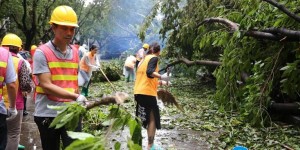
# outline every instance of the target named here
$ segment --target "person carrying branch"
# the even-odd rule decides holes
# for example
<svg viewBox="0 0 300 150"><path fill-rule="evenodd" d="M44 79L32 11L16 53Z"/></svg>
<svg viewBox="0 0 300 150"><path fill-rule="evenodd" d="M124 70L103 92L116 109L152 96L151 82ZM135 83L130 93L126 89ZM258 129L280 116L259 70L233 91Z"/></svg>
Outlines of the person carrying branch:
<svg viewBox="0 0 300 150"><path fill-rule="evenodd" d="M87 101L85 96L78 94L78 78L79 58L77 49L69 44L73 38L75 33L75 29L78 25L77 16L74 10L68 6L63 5L55 8L52 13L50 21L51 28L54 35L54 39L38 47L34 55L33 68L33 73L36 77L36 91L34 120L38 127L42 144L43 150L58 150L61 148L60 143L60 139L62 140L63 148L65 148L74 141L67 134L65 127L58 129L48 127L57 115L57 111L47 107L48 105L57 106L65 105L64 102L69 102L76 101L83 104ZM81 131L81 120L77 126L76 131Z"/></svg>
<svg viewBox="0 0 300 150"><path fill-rule="evenodd" d="M148 149L155 148L154 142L154 138L156 129L161 129L160 116L159 109L156 98L158 89L159 79L164 81L168 81L170 80L169 76L165 75L160 75L158 72L159 68L158 67L158 57L160 54L160 46L156 41L150 45L150 52L152 53L146 55L145 57L140 63L137 69L136 75L136 79L134 87L134 98L137 103L136 108L136 116L140 118L142 122L142 126L147 129L148 141Z"/></svg>

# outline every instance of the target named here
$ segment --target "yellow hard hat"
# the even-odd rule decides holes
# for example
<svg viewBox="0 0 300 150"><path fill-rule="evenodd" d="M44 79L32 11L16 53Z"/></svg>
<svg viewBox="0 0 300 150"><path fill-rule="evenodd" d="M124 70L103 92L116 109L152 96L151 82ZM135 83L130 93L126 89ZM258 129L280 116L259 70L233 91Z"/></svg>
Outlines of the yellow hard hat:
<svg viewBox="0 0 300 150"><path fill-rule="evenodd" d="M10 34L6 34L3 39L1 45L4 46L15 46L21 48L22 44L22 40L15 34L9 33Z"/></svg>
<svg viewBox="0 0 300 150"><path fill-rule="evenodd" d="M149 49L149 44L145 43L144 45L143 43L143 48Z"/></svg>
<svg viewBox="0 0 300 150"><path fill-rule="evenodd" d="M36 49L38 47L36 45L32 45L31 47L31 51Z"/></svg>
<svg viewBox="0 0 300 150"><path fill-rule="evenodd" d="M50 24L54 23L55 24L68 26L79 27L78 24L77 16L75 12L71 7L64 5L63 5L55 8L52 13L51 18L49 22Z"/></svg>

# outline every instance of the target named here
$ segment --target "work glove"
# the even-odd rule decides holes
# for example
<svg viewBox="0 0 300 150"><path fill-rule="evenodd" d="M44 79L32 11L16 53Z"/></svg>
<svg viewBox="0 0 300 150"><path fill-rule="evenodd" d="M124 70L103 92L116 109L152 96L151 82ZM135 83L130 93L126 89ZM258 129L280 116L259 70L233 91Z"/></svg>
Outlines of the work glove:
<svg viewBox="0 0 300 150"><path fill-rule="evenodd" d="M166 86L170 86L172 84L171 81L167 81L169 82L161 80L160 85Z"/></svg>
<svg viewBox="0 0 300 150"><path fill-rule="evenodd" d="M7 116L6 120L8 121L13 119L17 116L18 112L17 112L16 108L9 108L7 111Z"/></svg>
<svg viewBox="0 0 300 150"><path fill-rule="evenodd" d="M76 102L77 102L82 105L85 106L87 101L86 97L82 95L79 95L76 100Z"/></svg>
<svg viewBox="0 0 300 150"><path fill-rule="evenodd" d="M167 75L167 73L165 73L161 75L160 80L166 81L166 82L170 81L171 74Z"/></svg>
<svg viewBox="0 0 300 150"><path fill-rule="evenodd" d="M93 65L92 68L93 71L96 71L100 69L100 66L97 66Z"/></svg>

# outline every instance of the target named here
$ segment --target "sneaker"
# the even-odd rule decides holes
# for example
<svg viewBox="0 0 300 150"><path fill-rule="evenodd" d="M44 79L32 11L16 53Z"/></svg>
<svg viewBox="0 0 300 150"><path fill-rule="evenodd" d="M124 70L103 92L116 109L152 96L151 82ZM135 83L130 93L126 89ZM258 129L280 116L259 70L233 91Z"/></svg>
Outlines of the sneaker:
<svg viewBox="0 0 300 150"><path fill-rule="evenodd" d="M29 115L28 114L28 112L27 111L23 111L23 116Z"/></svg>
<svg viewBox="0 0 300 150"><path fill-rule="evenodd" d="M25 146L19 144L18 146L18 150L24 150L25 148Z"/></svg>
<svg viewBox="0 0 300 150"><path fill-rule="evenodd" d="M231 150L247 150L249 149L243 146L236 146Z"/></svg>
<svg viewBox="0 0 300 150"><path fill-rule="evenodd" d="M153 144L151 148L149 149L152 150L163 150L160 146Z"/></svg>

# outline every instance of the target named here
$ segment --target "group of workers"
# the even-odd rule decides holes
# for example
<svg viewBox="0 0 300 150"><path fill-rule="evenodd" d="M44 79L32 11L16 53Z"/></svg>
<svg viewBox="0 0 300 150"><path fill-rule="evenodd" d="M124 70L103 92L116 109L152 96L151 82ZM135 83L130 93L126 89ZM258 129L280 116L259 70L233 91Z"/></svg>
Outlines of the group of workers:
<svg viewBox="0 0 300 150"><path fill-rule="evenodd" d="M149 44L145 43L146 44L143 44L142 48L137 51L136 56L130 55L126 58L123 69L123 73L125 77L125 81L127 82L131 82L135 81L135 73L139 63L144 57L148 52L149 50Z"/></svg>
<svg viewBox="0 0 300 150"><path fill-rule="evenodd" d="M27 93L31 92L32 88L30 73L31 71L30 66L26 60L21 56L19 52L22 48L22 41L17 35L13 34L6 34L2 40L0 49L1 61L0 59L1 75L1 79L0 83L1 87L0 92L0 116L1 120L0 125L0 149L13 150L18 149L20 136L21 126L22 119L24 114L24 107L26 109L25 100ZM5 103L3 99L6 99Z"/></svg>
<svg viewBox="0 0 300 150"><path fill-rule="evenodd" d="M54 36L53 39L35 49L33 60L32 74L34 78L35 88L35 94L34 99L35 103L34 120L39 130L43 150L57 150L61 149L60 143L65 148L74 141L67 134L67 130L63 127L59 129L49 128L51 123L58 113L56 110L48 108L49 105L56 106L60 106L65 105L65 102L77 102L83 105L87 102L86 96L88 96L88 88L90 84L91 72L99 68L99 64L96 63L96 53L99 48L95 45L91 46L88 53L79 58L79 52L75 45L70 44L75 34L75 30L78 26L77 16L74 10L69 6L63 5L55 8L51 14L51 18L49 22ZM13 34L9 34L4 37L2 41L2 47L0 47L0 150L16 150L19 144L24 100L22 98L25 92L30 92L32 88L30 84L30 74L28 68L22 60L18 58L17 54L21 48L21 39L17 36ZM137 61L137 65L130 65L130 68L136 67L136 76L134 88L134 95L136 103L136 114L141 120L148 133L148 149L152 148L156 129L161 129L159 110L156 100L158 85L163 81L169 81L169 76L158 74L158 57L160 53L160 45L155 42L150 45L144 44ZM78 85L78 72L83 77L84 81L81 92ZM3 99L5 84L7 95L8 106L6 107ZM82 127L81 120L76 126L75 131L81 131ZM15 38L6 40L5 37L8 36Z"/></svg>
<svg viewBox="0 0 300 150"><path fill-rule="evenodd" d="M65 128L58 129L48 128L52 121L57 115L57 111L51 109L47 107L48 105L59 106L64 105L64 102L70 102L75 101L82 104L87 100L84 95L88 95L87 90L83 90L83 95L79 94L78 77L79 69L82 74L87 76L85 80L84 88L87 89L90 82L90 73L91 68L99 68L95 62L96 58L97 46L92 45L89 52L79 58L79 51L71 42L74 36L76 27L78 27L77 16L74 10L68 6L63 5L55 8L52 13L50 21L51 29L54 34L54 38L48 42L37 47L32 47L32 63L30 67L26 66L27 62L23 60L19 54L21 49L22 41L17 35L10 33L3 37L0 49L0 150L14 150L18 149L20 139L21 125L23 114L24 104L25 103L23 96L26 97L26 93L29 93L35 87L35 94L34 99L35 103L34 120L39 130L43 150L60 150L60 139L62 139L63 147L67 147L73 140L68 136ZM81 131L81 122L76 129L76 131ZM32 68L33 79L30 72ZM36 86L32 85L32 79ZM5 105L4 100L8 103Z"/></svg>

